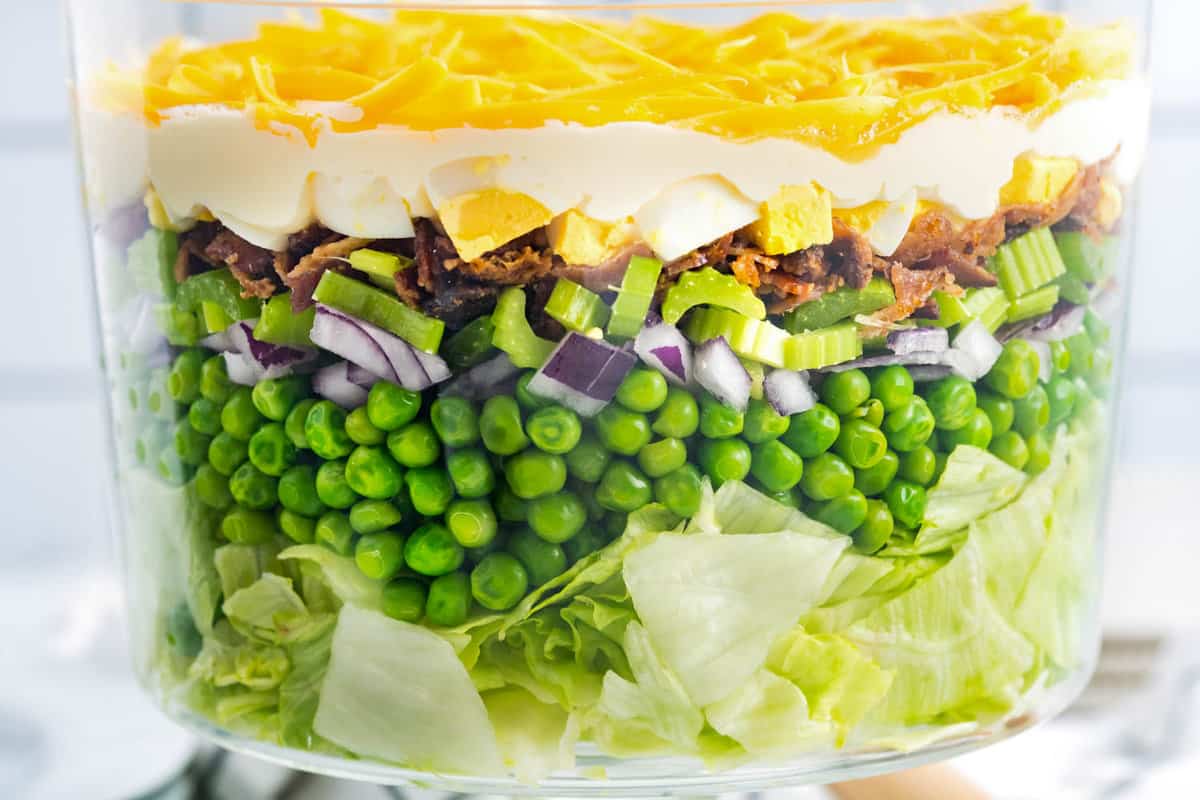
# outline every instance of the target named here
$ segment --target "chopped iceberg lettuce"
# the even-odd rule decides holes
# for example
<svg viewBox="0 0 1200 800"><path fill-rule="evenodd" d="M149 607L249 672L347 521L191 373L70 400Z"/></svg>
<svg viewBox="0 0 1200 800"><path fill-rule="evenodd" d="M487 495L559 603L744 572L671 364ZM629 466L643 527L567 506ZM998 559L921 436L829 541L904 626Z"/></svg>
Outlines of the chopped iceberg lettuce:
<svg viewBox="0 0 1200 800"><path fill-rule="evenodd" d="M715 731L735 741L753 756L764 758L780 758L833 745L835 738L832 725L811 718L809 706L804 693L791 681L763 668L738 686L733 692L705 709L707 721Z"/></svg>
<svg viewBox="0 0 1200 800"><path fill-rule="evenodd" d="M330 591L342 602L373 610L382 609L382 594L384 582L367 577L356 565L352 558L341 556L329 549L318 545L298 545L290 547L279 554L278 558L285 561L293 559L310 562L319 567L323 574L324 580Z"/></svg>
<svg viewBox="0 0 1200 800"><path fill-rule="evenodd" d="M929 493L924 522L916 538L913 554L926 554L940 551L960 544L962 537L956 535L973 521L1008 504L1019 494L1026 481L1026 475L985 450L965 445L955 448L949 457L944 472L936 485Z"/></svg>
<svg viewBox="0 0 1200 800"><path fill-rule="evenodd" d="M579 734L578 721L557 705L542 702L523 689L515 687L486 692L482 698L495 733L499 749L504 762L520 782L533 784L558 770L570 769L575 763L575 746Z"/></svg>

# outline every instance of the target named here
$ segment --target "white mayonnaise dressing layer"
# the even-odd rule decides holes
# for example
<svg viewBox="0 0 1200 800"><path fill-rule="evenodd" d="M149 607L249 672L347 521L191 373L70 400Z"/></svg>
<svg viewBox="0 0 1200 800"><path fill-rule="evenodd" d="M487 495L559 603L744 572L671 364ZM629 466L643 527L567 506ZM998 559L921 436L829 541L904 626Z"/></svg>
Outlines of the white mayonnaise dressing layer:
<svg viewBox="0 0 1200 800"><path fill-rule="evenodd" d="M740 142L669 126L634 122L591 127L557 123L534 129L491 130L462 128L423 133L393 126L354 133L323 132L313 148L293 129L262 130L243 112L204 107L178 108L156 128L94 112L86 115L82 125L90 194L102 209L133 200L148 184L155 188L173 220L188 220L205 208L241 236L260 246L280 250L287 235L317 221L341 234L371 238L411 237L411 216L432 216L436 207L457 193L491 187L528 194L556 214L573 208L603 221L631 218L675 184L699 176L718 176L749 203L761 203L785 185L815 181L833 193L836 207L848 208L879 200L911 206L911 196L945 205L966 218L985 218L996 212L1000 189L1011 179L1014 161L1023 154L1075 158L1088 165L1118 153L1114 172L1121 183L1133 182L1145 154L1150 92L1142 80L1114 81L1066 105L1036 127L1002 110L970 115L940 113L910 129L865 161L849 163L817 147L779 138ZM713 231L707 242L727 232Z"/></svg>

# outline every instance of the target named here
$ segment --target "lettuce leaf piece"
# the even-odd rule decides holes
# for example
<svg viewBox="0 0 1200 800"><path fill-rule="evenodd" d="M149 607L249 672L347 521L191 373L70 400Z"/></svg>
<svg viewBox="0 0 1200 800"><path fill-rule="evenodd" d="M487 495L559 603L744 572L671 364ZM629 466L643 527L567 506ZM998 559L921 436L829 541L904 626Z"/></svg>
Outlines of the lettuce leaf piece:
<svg viewBox="0 0 1200 800"><path fill-rule="evenodd" d="M896 598L890 600L844 631L844 636L883 668L895 674L893 685L871 719L902 725L923 723L942 715L958 713L968 716L1008 706L1020 691L1023 676L1034 663L1035 653L1029 642L1008 623L994 605L986 589L986 572L978 545L969 540L945 567Z"/></svg>
<svg viewBox="0 0 1200 800"><path fill-rule="evenodd" d="M481 644L478 660L470 671L471 679L481 691L512 686L521 687L540 701L559 705L565 709L594 705L600 694L603 671L592 671L580 665L572 648L573 634L569 626L555 610L548 609L529 618L509 629L504 636L491 638Z"/></svg>
<svg viewBox="0 0 1200 800"><path fill-rule="evenodd" d="M825 599L822 605L831 606L868 594L872 588L898 568L894 560L866 556L847 550L839 559L829 577Z"/></svg>
<svg viewBox="0 0 1200 800"><path fill-rule="evenodd" d="M280 573L281 567L278 558L279 548L272 543L259 545L227 544L215 549L212 560L220 580L222 595L227 599L241 589L251 586L266 572Z"/></svg>
<svg viewBox="0 0 1200 800"><path fill-rule="evenodd" d="M221 596L219 577L214 566L214 554L217 546L214 534L218 523L215 513L193 496L194 490L188 487L189 495L183 518L188 552L187 590L186 602L197 630L203 635L211 634Z"/></svg>
<svg viewBox="0 0 1200 800"><path fill-rule="evenodd" d="M959 446L950 454L943 474L929 494L924 523L916 538L913 554L934 553L960 544L962 537L955 535L977 519L1008 504L1019 494L1026 481L1025 474L986 451L972 446Z"/></svg>
<svg viewBox="0 0 1200 800"><path fill-rule="evenodd" d="M602 692L596 709L598 713L589 726L594 736L616 752L628 754L655 752L666 748L668 744L684 751L694 751L697 746L697 739L704 725L704 717L700 710L690 699L679 679L661 660L646 629L638 622L631 622L625 628L623 645L633 677L632 682L610 671L604 675Z"/></svg>
<svg viewBox="0 0 1200 800"><path fill-rule="evenodd" d="M499 747L483 701L448 641L426 628L394 620L378 612L348 604L342 608L333 635L330 658L312 728L318 735L361 756L402 764L410 768L469 775L503 775L504 769Z"/></svg>
<svg viewBox="0 0 1200 800"><path fill-rule="evenodd" d="M293 640L301 636L312 620L307 608L303 601L293 589L291 580L271 573L266 573L250 586L239 590L225 600L222 608L233 627L246 636L258 640L277 644Z"/></svg>
<svg viewBox="0 0 1200 800"><path fill-rule="evenodd" d="M797 686L807 700L813 720L831 723L836 727L838 746L844 744L848 735L886 695L891 686L893 677L842 637L826 635L812 635L797 627L773 643L768 660L768 667Z"/></svg>
<svg viewBox="0 0 1200 800"><path fill-rule="evenodd" d="M382 610L382 592L386 582L370 579L358 569L352 558L341 556L326 548L319 545L298 545L287 548L277 556L282 560L300 560L310 562L321 569L328 589L343 602L372 610Z"/></svg>
<svg viewBox="0 0 1200 800"><path fill-rule="evenodd" d="M772 640L795 625L801 616L823 600L822 593L829 574L850 541L846 536L831 538L789 532L727 536L708 534L664 535L625 558L624 578L639 617L667 665L676 673L696 705L705 706L718 701L762 667Z"/></svg>
<svg viewBox="0 0 1200 800"><path fill-rule="evenodd" d="M889 569L870 586L864 594L846 599L840 599L846 593L841 586L824 605L811 611L801 619L801 626L811 633L836 633L844 630L855 622L865 617L885 603L907 591L947 563L951 557L949 553L941 553L928 556L913 556L901 558L884 558L870 557L870 561L890 565ZM852 554L843 554L843 559Z"/></svg>
<svg viewBox="0 0 1200 800"><path fill-rule="evenodd" d="M749 753L760 758L777 759L816 749L825 749L833 744L834 734L832 725L811 719L806 695L792 682L765 669L759 671L723 699L705 708L707 721L715 731L735 741Z"/></svg>
<svg viewBox="0 0 1200 800"><path fill-rule="evenodd" d="M482 699L495 732L501 756L519 781L531 784L538 782L556 771L573 769L575 762L575 747L579 734L578 722L558 705L543 703L521 688L511 687L483 693Z"/></svg>
<svg viewBox="0 0 1200 800"><path fill-rule="evenodd" d="M713 494L706 479L700 509L688 524L685 532L690 534L699 532L733 534L771 533L785 531L833 539L846 539L834 529L809 517L802 512L778 502L740 481L729 481Z"/></svg>
<svg viewBox="0 0 1200 800"><path fill-rule="evenodd" d="M278 689L280 738L283 745L310 750L327 750L331 747L313 731L313 723L319 701L321 687L330 659L335 618L331 616L323 616L325 623L320 633L286 648L291 668Z"/></svg>
<svg viewBox="0 0 1200 800"><path fill-rule="evenodd" d="M221 620L214 628L212 633L204 639L201 650L189 668L189 675L194 679L208 683L217 688L242 686L257 692L272 690L280 685L289 671L290 662L286 651L280 647L252 642L235 630L228 620Z"/></svg>

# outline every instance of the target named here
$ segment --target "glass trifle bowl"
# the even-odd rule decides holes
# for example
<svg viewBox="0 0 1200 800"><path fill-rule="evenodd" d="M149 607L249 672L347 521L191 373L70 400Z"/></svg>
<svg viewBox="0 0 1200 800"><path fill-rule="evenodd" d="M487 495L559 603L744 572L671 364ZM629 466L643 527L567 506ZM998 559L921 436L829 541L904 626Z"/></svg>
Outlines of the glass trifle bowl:
<svg viewBox="0 0 1200 800"><path fill-rule="evenodd" d="M138 675L171 717L226 746L331 775L470 791L597 796L709 791L821 781L920 764L991 743L1060 712L1087 681L1097 648L1098 539L1110 452L1133 192L1144 152L1149 104L1140 40L1149 5L1076 3L1065 16L1028 5L865 3L685 3L515 6L71 0L75 93L112 428L115 504Z"/></svg>

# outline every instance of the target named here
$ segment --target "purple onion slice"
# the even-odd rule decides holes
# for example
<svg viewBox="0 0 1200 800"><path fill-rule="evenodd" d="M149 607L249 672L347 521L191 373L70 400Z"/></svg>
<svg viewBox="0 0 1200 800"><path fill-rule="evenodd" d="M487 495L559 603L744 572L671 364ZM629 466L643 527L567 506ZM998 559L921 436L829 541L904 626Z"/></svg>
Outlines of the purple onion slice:
<svg viewBox="0 0 1200 800"><path fill-rule="evenodd" d="M636 364L637 358L632 352L570 331L528 383L530 393L558 402L587 417L595 416L613 399L620 384Z"/></svg>
<svg viewBox="0 0 1200 800"><path fill-rule="evenodd" d="M945 328L931 327L920 327L905 330L893 331L887 335L887 346L895 355L904 356L917 353L935 353L947 350L950 345L948 332Z"/></svg>
<svg viewBox="0 0 1200 800"><path fill-rule="evenodd" d="M765 400L782 416L789 416L810 410L817 404L817 398L811 387L806 373L788 370L779 369L772 371L764 380L763 388Z"/></svg>
<svg viewBox="0 0 1200 800"><path fill-rule="evenodd" d="M716 337L705 342L696 348L694 354L694 375L697 382L721 402L740 411L745 411L749 401L752 386L752 378L723 337Z"/></svg>
<svg viewBox="0 0 1200 800"><path fill-rule="evenodd" d="M659 320L655 317L655 322L648 321L634 340L634 350L643 362L662 373L670 381L678 385L686 385L691 381L692 363L692 347L677 326Z"/></svg>
<svg viewBox="0 0 1200 800"><path fill-rule="evenodd" d="M345 409L352 409L367 403L368 390L351 379L349 373L355 366L347 362L339 362L318 370L313 376L312 385L315 393L330 400Z"/></svg>

